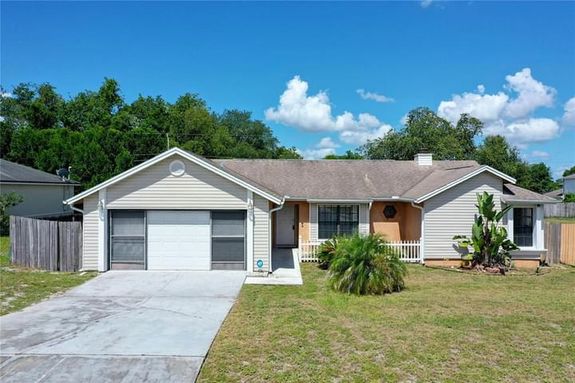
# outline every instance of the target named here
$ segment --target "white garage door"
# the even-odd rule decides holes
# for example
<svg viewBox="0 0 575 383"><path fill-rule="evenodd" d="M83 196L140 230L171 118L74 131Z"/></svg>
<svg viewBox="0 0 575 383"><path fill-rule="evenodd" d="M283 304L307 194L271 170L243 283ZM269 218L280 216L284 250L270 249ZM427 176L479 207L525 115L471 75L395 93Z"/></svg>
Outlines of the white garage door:
<svg viewBox="0 0 575 383"><path fill-rule="evenodd" d="M148 211L147 215L148 229L148 258L147 262L148 270L210 270L211 257L210 244L211 240L210 225L210 211Z"/></svg>

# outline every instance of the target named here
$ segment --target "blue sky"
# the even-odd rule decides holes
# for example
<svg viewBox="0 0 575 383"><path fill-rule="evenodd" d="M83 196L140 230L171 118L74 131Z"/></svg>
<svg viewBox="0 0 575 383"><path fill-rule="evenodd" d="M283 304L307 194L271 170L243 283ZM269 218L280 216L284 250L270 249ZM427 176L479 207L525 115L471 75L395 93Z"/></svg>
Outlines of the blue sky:
<svg viewBox="0 0 575 383"><path fill-rule="evenodd" d="M1 84L6 90L21 82L51 82L64 96L98 87L105 76L119 80L125 99L129 102L139 95L160 95L172 102L185 91L199 93L215 111L234 108L252 111L255 117L267 121L283 145L296 146L309 158L333 151L340 153L372 137L401 127L401 118L410 110L421 105L429 107L453 121L463 110L486 120L486 132L503 134L520 147L523 157L532 162L544 160L556 174L575 161L575 2L479 2L307 3L109 3L40 3L3 1L1 7Z"/></svg>

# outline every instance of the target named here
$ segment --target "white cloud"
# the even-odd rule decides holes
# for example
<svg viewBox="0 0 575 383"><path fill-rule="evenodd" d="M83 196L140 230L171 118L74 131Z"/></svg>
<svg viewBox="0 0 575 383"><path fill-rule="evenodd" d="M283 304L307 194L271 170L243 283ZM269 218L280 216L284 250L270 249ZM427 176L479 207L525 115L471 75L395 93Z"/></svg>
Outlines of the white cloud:
<svg viewBox="0 0 575 383"><path fill-rule="evenodd" d="M280 97L278 106L269 108L265 112L266 119L307 131L325 131L338 132L342 141L346 143L363 144L368 140L382 135L392 128L388 125L384 124L375 116L368 113L361 113L356 117L353 113L346 111L339 115L334 116L329 98L326 92L321 91L314 95L308 95L309 84L298 76L294 76L287 84L287 88ZM308 151L309 156L316 156L321 153L315 153L320 149L328 149L316 147L313 154ZM302 151L305 156L306 151Z"/></svg>
<svg viewBox="0 0 575 383"><path fill-rule="evenodd" d="M564 106L564 114L562 118L562 122L567 125L575 125L575 97L573 97L567 101Z"/></svg>
<svg viewBox="0 0 575 383"><path fill-rule="evenodd" d="M347 131L341 132L340 136L340 140L348 144L361 145L365 144L369 140L373 140L382 137L392 129L391 125L384 124L378 128L369 130L359 131Z"/></svg>
<svg viewBox="0 0 575 383"><path fill-rule="evenodd" d="M0 91L0 98L12 98L15 96L12 93L8 92Z"/></svg>
<svg viewBox="0 0 575 383"><path fill-rule="evenodd" d="M336 153L335 149L340 146L340 145L333 141L332 137L323 137L315 146L314 148L306 149L302 150L298 150L298 153L304 157L304 159L322 159L326 156L330 154L334 154Z"/></svg>
<svg viewBox="0 0 575 383"><path fill-rule="evenodd" d="M536 150L534 150L531 152L531 156L533 157L542 158L547 158L551 155L548 152Z"/></svg>
<svg viewBox="0 0 575 383"><path fill-rule="evenodd" d="M536 80L532 77L530 68L525 68L515 74L506 76L507 83L506 87L518 94L517 98L510 101L506 108L506 114L512 118L520 118L528 115L539 107L552 107L556 93L554 88L545 85L541 82Z"/></svg>
<svg viewBox="0 0 575 383"><path fill-rule="evenodd" d="M534 118L530 116L539 108L553 106L556 90L533 78L529 68L525 68L515 74L506 76L506 83L503 87L505 91L500 91L494 94L485 94L485 85L478 85L476 93L472 92L453 95L450 100L441 101L438 107L438 115L454 123L458 121L461 114L466 113L483 121L485 125L485 133L490 134L501 134L517 145L525 145L531 142L539 142L549 140L557 137L560 131L558 123L554 120L547 118ZM575 100L573 106L575 110Z"/></svg>
<svg viewBox="0 0 575 383"><path fill-rule="evenodd" d="M451 100L447 101L441 101L438 108L438 115L454 123L458 121L461 114L466 113L471 115L485 122L497 120L508 103L509 97L505 94L501 92L494 95L471 93L464 93L461 95L453 95Z"/></svg>
<svg viewBox="0 0 575 383"><path fill-rule="evenodd" d="M339 147L340 145L333 141L331 137L325 137L320 140L320 142L315 146L318 148L324 149L331 148L333 149Z"/></svg>
<svg viewBox="0 0 575 383"><path fill-rule="evenodd" d="M486 131L487 134L498 134L506 137L513 143L521 147L528 143L548 141L559 136L560 128L558 124L555 120L547 118L530 118L526 120L516 121L506 124L502 120L487 126Z"/></svg>
<svg viewBox="0 0 575 383"><path fill-rule="evenodd" d="M331 148L319 148L317 149L312 149L298 150L298 153L305 159L322 159L326 156L331 154L335 154L335 149Z"/></svg>
<svg viewBox="0 0 575 383"><path fill-rule="evenodd" d="M387 103L396 101L393 98L380 94L373 92L366 91L363 89L357 89L357 93L359 94L361 98L367 100L372 100L381 103Z"/></svg>
<svg viewBox="0 0 575 383"><path fill-rule="evenodd" d="M432 0L421 0L420 2L420 6L423 8L427 8L428 7L432 4Z"/></svg>

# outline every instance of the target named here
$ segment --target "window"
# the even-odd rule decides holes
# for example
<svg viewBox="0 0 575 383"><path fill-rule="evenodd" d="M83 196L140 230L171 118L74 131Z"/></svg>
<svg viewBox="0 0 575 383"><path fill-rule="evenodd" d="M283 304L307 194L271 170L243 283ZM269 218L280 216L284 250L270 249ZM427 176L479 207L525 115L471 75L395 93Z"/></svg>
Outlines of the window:
<svg viewBox="0 0 575 383"><path fill-rule="evenodd" d="M245 238L246 232L245 211L212 211L212 269L230 269L245 270Z"/></svg>
<svg viewBox="0 0 575 383"><path fill-rule="evenodd" d="M110 261L112 270L116 265L123 264L122 268L127 268L127 264L134 268L143 268L145 261L145 238L146 234L145 225L145 213L142 211L118 210L112 210L110 223L111 227L110 234L110 244L111 254Z"/></svg>
<svg viewBox="0 0 575 383"><path fill-rule="evenodd" d="M521 247L533 247L534 212L534 208L513 208L513 231L514 237L513 239L516 244Z"/></svg>
<svg viewBox="0 0 575 383"><path fill-rule="evenodd" d="M359 217L359 205L320 205L318 208L318 235L320 239L327 239L332 237L335 235L347 235L359 232L358 231Z"/></svg>

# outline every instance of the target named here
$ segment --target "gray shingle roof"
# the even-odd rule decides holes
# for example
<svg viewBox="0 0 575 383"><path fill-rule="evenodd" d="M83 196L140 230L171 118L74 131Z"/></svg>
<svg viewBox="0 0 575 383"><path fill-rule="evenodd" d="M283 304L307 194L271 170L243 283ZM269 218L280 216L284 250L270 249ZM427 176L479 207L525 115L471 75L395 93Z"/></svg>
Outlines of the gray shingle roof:
<svg viewBox="0 0 575 383"><path fill-rule="evenodd" d="M52 174L26 166L2 159L0 159L0 182L23 183L43 183L66 184L64 183L79 184L75 181L63 181L60 177L55 174Z"/></svg>
<svg viewBox="0 0 575 383"><path fill-rule="evenodd" d="M212 160L224 169L233 171L279 194L288 196L292 199L357 200L380 199L396 197L411 199L416 199L450 183L480 168L476 161L434 161L432 166L419 166L413 161L373 160L253 160L232 159L234 160Z"/></svg>
<svg viewBox="0 0 575 383"><path fill-rule="evenodd" d="M530 201L542 203L554 203L558 202L558 200L549 196L540 194L527 189L522 188L518 186L511 184L504 184L504 200L509 202L518 201L523 201L527 202Z"/></svg>
<svg viewBox="0 0 575 383"><path fill-rule="evenodd" d="M563 177L563 179L575 179L575 174L573 174Z"/></svg>

